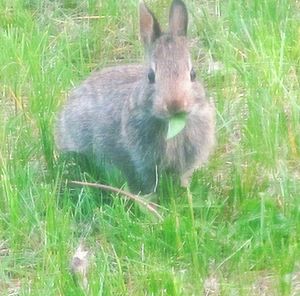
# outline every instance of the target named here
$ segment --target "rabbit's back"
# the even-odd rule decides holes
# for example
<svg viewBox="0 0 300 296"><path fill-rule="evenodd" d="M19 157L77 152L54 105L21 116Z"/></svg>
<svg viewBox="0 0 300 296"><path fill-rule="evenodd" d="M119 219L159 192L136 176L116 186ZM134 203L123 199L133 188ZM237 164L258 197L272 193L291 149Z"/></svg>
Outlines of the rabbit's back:
<svg viewBox="0 0 300 296"><path fill-rule="evenodd" d="M95 72L78 87L72 91L65 105L58 118L56 133L56 140L58 148L63 151L69 151L83 153L93 153L94 148L106 150L110 152L112 148L118 148L121 125L121 114L125 103L127 105L132 93L139 84L145 70L143 66L139 65L127 65L125 66L110 67Z"/></svg>

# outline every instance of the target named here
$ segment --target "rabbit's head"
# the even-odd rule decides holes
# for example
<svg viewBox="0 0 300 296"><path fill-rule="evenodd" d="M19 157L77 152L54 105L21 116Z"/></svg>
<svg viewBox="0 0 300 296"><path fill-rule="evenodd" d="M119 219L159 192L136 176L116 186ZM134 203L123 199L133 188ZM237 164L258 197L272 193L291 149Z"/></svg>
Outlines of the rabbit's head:
<svg viewBox="0 0 300 296"><path fill-rule="evenodd" d="M178 113L189 113L192 107L195 103L195 98L192 93L193 89L192 84L194 83L196 76L193 69L186 36L188 24L188 14L185 4L180 0L174 0L171 5L169 17L169 29L167 33L162 33L160 26L153 14L142 1L140 4L140 32L142 41L145 47L146 55L148 59L148 73L147 82L152 90L152 97L153 111L154 115L160 118L167 118Z"/></svg>

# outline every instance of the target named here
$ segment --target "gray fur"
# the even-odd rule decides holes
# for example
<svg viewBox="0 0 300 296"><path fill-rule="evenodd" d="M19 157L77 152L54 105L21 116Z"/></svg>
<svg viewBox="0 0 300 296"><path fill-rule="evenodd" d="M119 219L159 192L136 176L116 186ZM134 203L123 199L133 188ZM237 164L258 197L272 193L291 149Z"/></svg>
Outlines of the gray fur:
<svg viewBox="0 0 300 296"><path fill-rule="evenodd" d="M181 179L182 185L187 186L193 172L204 164L213 148L215 136L214 105L206 99L204 90L200 82L192 81L190 75L192 67L186 35L187 23L187 12L184 3L179 0L174 0L170 10L170 25L169 32L161 35L159 24L144 3L140 2L140 29L147 56L145 65L129 65L106 68L101 71L95 72L85 81L73 91L58 117L56 131L56 142L59 149L63 152L77 152L93 158L100 165L104 159L118 167L127 178L128 184L132 192L151 193L155 188L157 172L169 171ZM166 140L168 125L168 120L174 113L187 112L187 123L183 131L170 140ZM155 83L150 83L148 77L150 67L155 73Z"/></svg>

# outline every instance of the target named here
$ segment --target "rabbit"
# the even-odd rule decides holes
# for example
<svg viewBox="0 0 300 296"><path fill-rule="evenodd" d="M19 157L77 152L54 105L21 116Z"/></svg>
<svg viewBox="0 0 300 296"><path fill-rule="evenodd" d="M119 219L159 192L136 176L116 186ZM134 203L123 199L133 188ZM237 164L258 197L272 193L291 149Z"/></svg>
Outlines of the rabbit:
<svg viewBox="0 0 300 296"><path fill-rule="evenodd" d="M159 175L164 172L169 172L179 180L182 186L187 187L194 171L202 166L207 160L214 147L215 139L215 111L214 104L207 99L202 84L196 81L196 74L192 65L187 36L188 20L188 14L186 6L182 0L174 0L171 5L169 15L169 28L167 32L163 33L159 24L154 15L142 0L139 5L140 29L140 37L145 49L145 63L141 65L124 65L106 68L95 72L73 91L58 116L56 127L56 143L60 152L75 152L93 159L100 167L103 162L110 163L117 167L126 178L129 190L133 193L146 195L155 191ZM168 126L170 118L182 113L186 114L186 123L184 129L173 138L167 139Z"/></svg>

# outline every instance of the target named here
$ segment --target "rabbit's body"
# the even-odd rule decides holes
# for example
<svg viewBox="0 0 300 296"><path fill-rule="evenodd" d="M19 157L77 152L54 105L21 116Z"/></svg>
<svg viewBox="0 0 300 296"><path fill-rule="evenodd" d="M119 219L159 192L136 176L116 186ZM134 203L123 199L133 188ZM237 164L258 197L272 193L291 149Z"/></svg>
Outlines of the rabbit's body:
<svg viewBox="0 0 300 296"><path fill-rule="evenodd" d="M142 3L140 9L141 19L141 33L144 43L149 50L149 63L144 66L138 65L132 65L112 67L94 73L80 86L73 91L58 119L56 139L59 149L66 152L71 151L81 153L93 158L100 165L104 160L112 163L119 168L127 178L130 189L134 192L151 193L155 188L158 172L169 171L180 178L183 185L188 185L189 179L195 169L199 168L207 159L214 143L214 107L205 97L204 89L200 83L187 79L186 72L190 75L191 67L186 38L175 34L170 34L161 35L158 24L153 16ZM170 116L182 112L188 113L185 129L172 139L166 140ZM186 14L185 5L180 1L173 1L170 20L173 14L180 13Z"/></svg>

